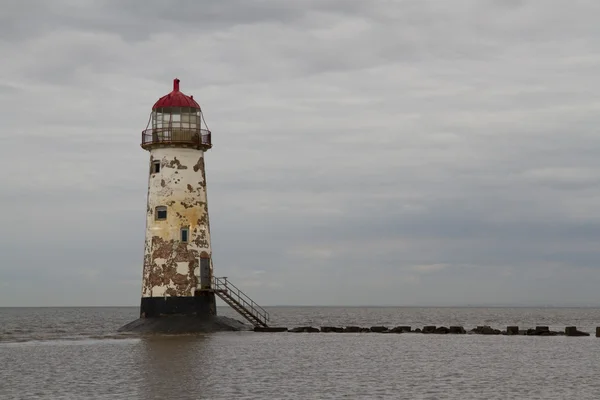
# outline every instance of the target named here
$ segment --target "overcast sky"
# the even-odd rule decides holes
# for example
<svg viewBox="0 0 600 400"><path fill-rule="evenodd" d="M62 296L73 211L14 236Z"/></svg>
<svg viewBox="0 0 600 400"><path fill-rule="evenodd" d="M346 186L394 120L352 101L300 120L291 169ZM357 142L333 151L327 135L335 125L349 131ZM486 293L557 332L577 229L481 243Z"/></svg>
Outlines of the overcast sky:
<svg viewBox="0 0 600 400"><path fill-rule="evenodd" d="M79 305L140 305L149 154L138 146L153 103L171 90L173 77L181 78L181 90L201 103L215 146L205 155L215 275L228 277L263 305L373 305L600 304L600 3L596 0L440 0L436 1L280 0L175 1L153 0L6 0L0 10L0 202L3 212L0 235L0 306Z"/></svg>

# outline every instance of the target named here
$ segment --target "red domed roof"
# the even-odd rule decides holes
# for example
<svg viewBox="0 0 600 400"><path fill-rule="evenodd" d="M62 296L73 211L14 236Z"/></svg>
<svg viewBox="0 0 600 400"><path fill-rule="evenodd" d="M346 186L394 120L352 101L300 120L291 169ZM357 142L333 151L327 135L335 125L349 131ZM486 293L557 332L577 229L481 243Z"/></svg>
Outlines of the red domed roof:
<svg viewBox="0 0 600 400"><path fill-rule="evenodd" d="M173 84L173 91L170 93L162 97L156 102L152 108L153 110L158 108L167 107L188 107L200 109L199 105L193 98L193 96L187 96L179 91L179 84L180 80L176 78Z"/></svg>

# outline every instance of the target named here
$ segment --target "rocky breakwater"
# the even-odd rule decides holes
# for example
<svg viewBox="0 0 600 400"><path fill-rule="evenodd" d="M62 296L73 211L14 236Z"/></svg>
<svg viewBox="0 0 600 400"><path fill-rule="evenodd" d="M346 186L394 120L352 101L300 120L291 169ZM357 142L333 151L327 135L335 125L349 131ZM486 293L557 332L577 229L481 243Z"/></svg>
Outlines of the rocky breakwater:
<svg viewBox="0 0 600 400"><path fill-rule="evenodd" d="M254 332L282 332L305 333L373 333L390 334L413 333L440 335L441 334L476 334L480 335L537 336L590 336L589 333L580 331L574 326L566 327L564 331L551 331L548 326L537 326L534 328L521 329L517 326L509 326L504 330L496 329L486 325L478 326L468 331L462 326L451 326L447 327L443 326L427 325L422 328L417 328L413 330L411 326L401 326L389 327L381 325L368 327L350 326L343 327L325 326L320 328L309 326L305 326L289 329L286 327L255 327ZM600 338L600 326L596 330L596 336Z"/></svg>

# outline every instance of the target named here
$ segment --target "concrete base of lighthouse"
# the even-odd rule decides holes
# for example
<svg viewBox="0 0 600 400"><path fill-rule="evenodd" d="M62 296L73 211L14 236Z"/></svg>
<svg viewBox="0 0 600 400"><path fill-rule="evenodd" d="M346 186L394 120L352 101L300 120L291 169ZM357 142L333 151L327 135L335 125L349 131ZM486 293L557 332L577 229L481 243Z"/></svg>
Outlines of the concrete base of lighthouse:
<svg viewBox="0 0 600 400"><path fill-rule="evenodd" d="M239 331L252 329L252 327L234 319L216 315L216 305L214 293L207 291L199 291L192 297L150 297L142 298L140 318L125 325L118 330L120 332L153 333L184 334L193 333L204 333L224 331Z"/></svg>
<svg viewBox="0 0 600 400"><path fill-rule="evenodd" d="M216 304L214 291L196 291L194 296L174 296L152 297L143 297L141 301L140 313L140 317L145 318L150 318L168 315L187 315L210 316L216 316Z"/></svg>
<svg viewBox="0 0 600 400"><path fill-rule="evenodd" d="M167 316L148 318L140 318L125 325L118 330L120 332L126 332L152 334L179 334L202 333L208 333L228 331L236 331L251 330L251 327L231 318L220 316L208 316L171 315Z"/></svg>

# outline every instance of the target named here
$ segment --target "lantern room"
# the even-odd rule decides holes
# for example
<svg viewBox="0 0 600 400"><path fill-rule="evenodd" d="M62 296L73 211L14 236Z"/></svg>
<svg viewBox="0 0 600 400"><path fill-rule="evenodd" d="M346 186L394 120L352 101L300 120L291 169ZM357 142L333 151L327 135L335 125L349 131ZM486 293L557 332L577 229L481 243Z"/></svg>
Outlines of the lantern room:
<svg viewBox="0 0 600 400"><path fill-rule="evenodd" d="M142 142L141 146L145 149L168 146L192 147L198 149L207 150L212 147L211 140L211 134L204 120L200 106L191 96L187 96L179 90L180 79L174 79L172 92L162 97L154 104L147 127L142 133Z"/></svg>

